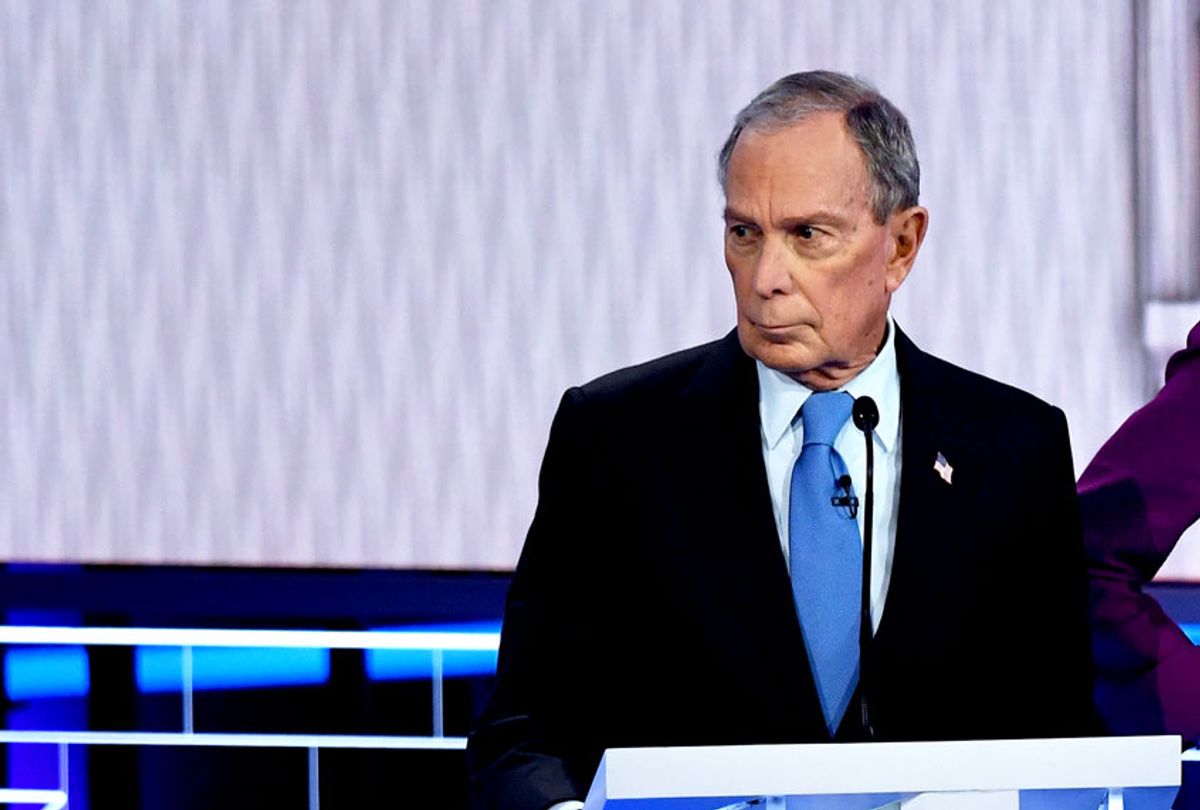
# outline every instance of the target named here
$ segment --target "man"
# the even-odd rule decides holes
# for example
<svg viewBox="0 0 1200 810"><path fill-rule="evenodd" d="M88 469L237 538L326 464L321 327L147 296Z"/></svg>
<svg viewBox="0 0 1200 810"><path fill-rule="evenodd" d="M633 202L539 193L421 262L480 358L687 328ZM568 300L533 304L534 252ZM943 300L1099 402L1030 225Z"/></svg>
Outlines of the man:
<svg viewBox="0 0 1200 810"><path fill-rule="evenodd" d="M540 478L540 502L509 592L496 689L467 747L477 807L529 810L579 807L603 751L608 747L1049 736L1088 732L1091 693L1084 567L1066 422L1061 412L1028 395L925 355L888 319L889 301L914 264L929 217L918 203L919 168L905 116L871 87L841 74L815 72L787 76L741 111L719 159L726 200L725 253L737 304L737 330L721 340L604 377L565 394L554 422ZM881 416L874 441L875 508L867 659L859 661L859 603L863 561L865 440L848 419L854 397L874 398Z"/></svg>
<svg viewBox="0 0 1200 810"><path fill-rule="evenodd" d="M1200 651L1142 588L1157 572L1185 530L1200 518L1200 361L1200 325L1192 328L1185 348L1174 354L1167 365L1165 386L1152 401L1131 416L1097 454L1078 483L1092 582L1093 622L1098 675L1097 704L1108 726L1117 733L1178 733L1188 741L1200 740Z"/></svg>

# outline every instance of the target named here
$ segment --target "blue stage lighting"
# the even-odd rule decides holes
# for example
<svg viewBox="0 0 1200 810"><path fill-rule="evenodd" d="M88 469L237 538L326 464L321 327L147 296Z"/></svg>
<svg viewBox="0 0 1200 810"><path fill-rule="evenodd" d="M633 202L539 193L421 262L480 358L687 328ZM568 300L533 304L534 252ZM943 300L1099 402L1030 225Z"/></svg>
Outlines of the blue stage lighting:
<svg viewBox="0 0 1200 810"><path fill-rule="evenodd" d="M370 680L417 680L430 678L433 673L434 652L427 650L367 650L366 655L366 673ZM493 650L447 650L442 652L442 677L459 677L486 676L494 674L497 663L497 652ZM409 626L373 628L377 630L401 630L415 632L442 633L496 636L500 631L500 622L482 622L423 626L417 627Z"/></svg>
<svg viewBox="0 0 1200 810"><path fill-rule="evenodd" d="M29 647L8 650L4 655L4 685L8 698L17 701L41 698L68 697L81 697L87 695L90 684L87 653L83 647Z"/></svg>

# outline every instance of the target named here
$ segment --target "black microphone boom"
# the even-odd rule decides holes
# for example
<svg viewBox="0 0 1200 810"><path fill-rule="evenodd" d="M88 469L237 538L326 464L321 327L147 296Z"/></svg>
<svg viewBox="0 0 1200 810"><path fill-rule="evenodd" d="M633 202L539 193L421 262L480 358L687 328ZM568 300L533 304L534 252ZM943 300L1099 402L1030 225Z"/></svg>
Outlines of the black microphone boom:
<svg viewBox="0 0 1200 810"><path fill-rule="evenodd" d="M870 608L871 568L873 529L873 432L879 421L879 413L875 402L868 396L855 398L852 415L855 426L863 432L866 444L866 474L862 577L861 588L859 688L862 726L868 740L875 740L875 730L871 721L868 696L871 669L869 665L873 636L873 629Z"/></svg>

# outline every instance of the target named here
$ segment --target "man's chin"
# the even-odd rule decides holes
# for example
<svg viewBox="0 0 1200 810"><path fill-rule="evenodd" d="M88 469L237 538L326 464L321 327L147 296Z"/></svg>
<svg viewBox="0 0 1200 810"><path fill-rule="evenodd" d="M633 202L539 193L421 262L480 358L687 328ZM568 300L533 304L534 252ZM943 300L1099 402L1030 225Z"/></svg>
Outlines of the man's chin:
<svg viewBox="0 0 1200 810"><path fill-rule="evenodd" d="M824 359L815 350L801 344L777 342L765 338L758 334L746 335L745 330L739 329L739 339L744 351L767 367L794 377L820 367Z"/></svg>

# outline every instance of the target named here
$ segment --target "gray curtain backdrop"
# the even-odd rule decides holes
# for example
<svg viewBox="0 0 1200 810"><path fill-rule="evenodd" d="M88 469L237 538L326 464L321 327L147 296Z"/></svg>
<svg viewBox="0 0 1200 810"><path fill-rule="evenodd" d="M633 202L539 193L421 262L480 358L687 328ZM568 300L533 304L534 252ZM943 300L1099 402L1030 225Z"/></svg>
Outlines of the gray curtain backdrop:
<svg viewBox="0 0 1200 810"><path fill-rule="evenodd" d="M1160 371L1144 344L1144 304L1153 297L1139 253L1139 35L1148 29L1128 0L766 2L741 0L398 0L394 2L11 2L0 6L0 559L329 565L509 567L515 560L535 504L537 467L561 390L604 372L721 335L733 325L732 295L721 256L721 202L713 161L737 108L784 72L827 66L870 78L912 118L932 227L915 271L895 303L896 320L926 349L1060 404L1070 417L1078 469L1129 412L1147 398ZM1193 268L1173 269L1169 298L1194 297ZM1173 106L1168 69L1159 109Z"/></svg>

